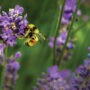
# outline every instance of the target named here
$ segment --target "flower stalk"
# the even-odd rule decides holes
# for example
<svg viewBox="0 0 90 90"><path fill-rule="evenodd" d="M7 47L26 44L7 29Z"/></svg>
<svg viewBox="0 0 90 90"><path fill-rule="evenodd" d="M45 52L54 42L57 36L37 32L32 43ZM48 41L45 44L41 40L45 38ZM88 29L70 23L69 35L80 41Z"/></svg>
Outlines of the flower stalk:
<svg viewBox="0 0 90 90"><path fill-rule="evenodd" d="M61 12L59 10L58 22L57 21L56 32L54 42L54 46L53 51L54 53L53 52L54 56L53 54L54 58L53 62L54 66L56 63L56 40L61 26L61 22L63 14L65 3L66 0L64 0L63 3L62 7Z"/></svg>
<svg viewBox="0 0 90 90"><path fill-rule="evenodd" d="M67 45L68 41L70 37L71 32L74 22L76 18L77 12L80 2L80 0L78 0L78 3L75 11L70 25L69 25L67 39L66 37L66 41L62 49L62 52L57 63L58 67L61 63L61 62L63 59L64 52Z"/></svg>

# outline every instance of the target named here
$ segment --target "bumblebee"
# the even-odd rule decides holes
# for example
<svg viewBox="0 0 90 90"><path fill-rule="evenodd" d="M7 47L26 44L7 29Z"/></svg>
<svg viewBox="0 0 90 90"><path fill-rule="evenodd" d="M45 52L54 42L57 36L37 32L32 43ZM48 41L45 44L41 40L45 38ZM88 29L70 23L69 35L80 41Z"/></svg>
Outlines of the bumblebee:
<svg viewBox="0 0 90 90"><path fill-rule="evenodd" d="M24 38L25 37L26 38L25 45L29 46L33 46L34 45L38 42L40 38L43 38L45 41L45 37L40 33L38 28L33 24L29 24L26 29L25 32Z"/></svg>

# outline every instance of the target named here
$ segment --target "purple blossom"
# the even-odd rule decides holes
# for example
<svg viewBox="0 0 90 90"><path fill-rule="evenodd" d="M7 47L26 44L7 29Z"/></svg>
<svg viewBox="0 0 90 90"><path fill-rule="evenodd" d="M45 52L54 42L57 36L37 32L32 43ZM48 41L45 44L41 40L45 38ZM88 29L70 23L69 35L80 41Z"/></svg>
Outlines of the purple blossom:
<svg viewBox="0 0 90 90"><path fill-rule="evenodd" d="M48 72L51 78L59 78L60 77L59 73L58 68L57 66L53 66L53 67L48 68Z"/></svg>
<svg viewBox="0 0 90 90"><path fill-rule="evenodd" d="M18 52L15 54L15 58L19 58L23 55L19 52Z"/></svg>
<svg viewBox="0 0 90 90"><path fill-rule="evenodd" d="M67 80L64 80L61 76L57 66L54 66L50 67L47 71L49 72L47 74L43 74L41 79L38 79L38 85L37 83L38 86L33 88L35 89L33 90L70 90L70 88L66 81Z"/></svg>
<svg viewBox="0 0 90 90"><path fill-rule="evenodd" d="M76 69L76 73L75 71L73 78L72 76L70 83L71 81L71 84L72 90L90 90L90 60L88 59L83 62L85 63L81 65Z"/></svg>
<svg viewBox="0 0 90 90"><path fill-rule="evenodd" d="M50 48L53 48L54 47L53 42L54 44L54 37L50 37L50 41L48 45L49 45Z"/></svg>
<svg viewBox="0 0 90 90"><path fill-rule="evenodd" d="M76 7L77 0L66 0L64 8L64 12L62 18L61 23L67 25L69 24L72 18L75 11ZM78 17L79 16L81 16L81 11L79 9L77 12Z"/></svg>
<svg viewBox="0 0 90 90"><path fill-rule="evenodd" d="M15 42L16 37L15 36L11 36L7 41L7 45L8 44L12 47L16 44L16 40Z"/></svg>
<svg viewBox="0 0 90 90"><path fill-rule="evenodd" d="M62 19L62 24L69 24L70 21L76 8L76 1L78 0L66 0L65 6L64 7L64 11Z"/></svg>
<svg viewBox="0 0 90 90"><path fill-rule="evenodd" d="M82 15L82 13L80 9L77 11L77 15L80 16Z"/></svg>
<svg viewBox="0 0 90 90"><path fill-rule="evenodd" d="M66 41L67 35L68 34L67 30L63 29L56 39L56 50L57 60L59 57L61 53L62 49L62 48L64 45ZM63 56L64 61L69 60L71 58L72 54L72 50L75 46L74 45L73 40L70 39L68 43L67 44L64 55L64 58ZM50 41L48 45L49 45L50 48L53 48L54 46L54 37L50 37Z"/></svg>
<svg viewBox="0 0 90 90"><path fill-rule="evenodd" d="M24 11L24 8L18 5L16 5L15 8L13 8L9 9L9 12L7 13L4 11L2 11L0 18L0 28L2 29L2 33L0 34L0 38L7 44L11 46L14 46L16 43L16 39L22 36L23 35L24 35L28 22L27 19L27 15L22 16L24 15L22 15Z"/></svg>
<svg viewBox="0 0 90 90"><path fill-rule="evenodd" d="M71 71L69 70L63 70L59 72L62 78L65 79L69 78L71 75Z"/></svg>
<svg viewBox="0 0 90 90"><path fill-rule="evenodd" d="M69 33L65 30L62 30L62 31L58 37L57 36L56 43L57 47L60 46L62 46L65 42L67 37L67 33ZM50 37L49 47L50 46L52 49L53 47L54 41L54 37Z"/></svg>
<svg viewBox="0 0 90 90"><path fill-rule="evenodd" d="M5 78L4 76L3 89L6 90L13 90L14 87L16 83L17 77L17 71L19 70L20 66L19 62L16 61L16 54L14 57L7 59L6 65Z"/></svg>

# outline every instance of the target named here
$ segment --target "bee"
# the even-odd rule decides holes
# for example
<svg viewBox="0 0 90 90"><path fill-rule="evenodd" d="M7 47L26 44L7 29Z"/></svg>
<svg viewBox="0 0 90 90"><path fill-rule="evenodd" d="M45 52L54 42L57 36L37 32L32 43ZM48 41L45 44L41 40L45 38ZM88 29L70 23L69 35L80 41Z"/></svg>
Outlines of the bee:
<svg viewBox="0 0 90 90"><path fill-rule="evenodd" d="M40 39L41 38L45 40L44 34L43 36L42 33L40 33L38 28L33 24L28 24L27 28L26 28L24 37L26 38L25 45L30 46L32 46L36 44Z"/></svg>

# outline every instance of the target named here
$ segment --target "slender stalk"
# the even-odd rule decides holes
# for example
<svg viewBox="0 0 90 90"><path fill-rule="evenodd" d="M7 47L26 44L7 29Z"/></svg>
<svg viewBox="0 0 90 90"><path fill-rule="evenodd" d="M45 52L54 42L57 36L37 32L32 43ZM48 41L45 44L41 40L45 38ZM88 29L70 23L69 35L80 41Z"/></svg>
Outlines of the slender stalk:
<svg viewBox="0 0 90 90"><path fill-rule="evenodd" d="M80 0L78 0L78 4L73 16L71 23L68 29L68 33L65 44L64 45L62 49L62 52L57 63L58 67L60 65L62 60L63 60L64 52L68 42L71 32L73 26L77 13L78 8L80 3Z"/></svg>
<svg viewBox="0 0 90 90"><path fill-rule="evenodd" d="M3 85L5 73L6 68L7 56L7 52L8 46L6 46L5 50L5 54L3 64L3 68L2 75L1 79L0 90L3 90Z"/></svg>
<svg viewBox="0 0 90 90"><path fill-rule="evenodd" d="M66 0L63 0L63 5L62 6L61 13L59 10L58 22L57 21L56 32L54 42L54 46L53 53L54 55L53 54L54 57L53 64L56 64L56 41L59 31L59 30L61 26L61 22L64 9L65 3Z"/></svg>

